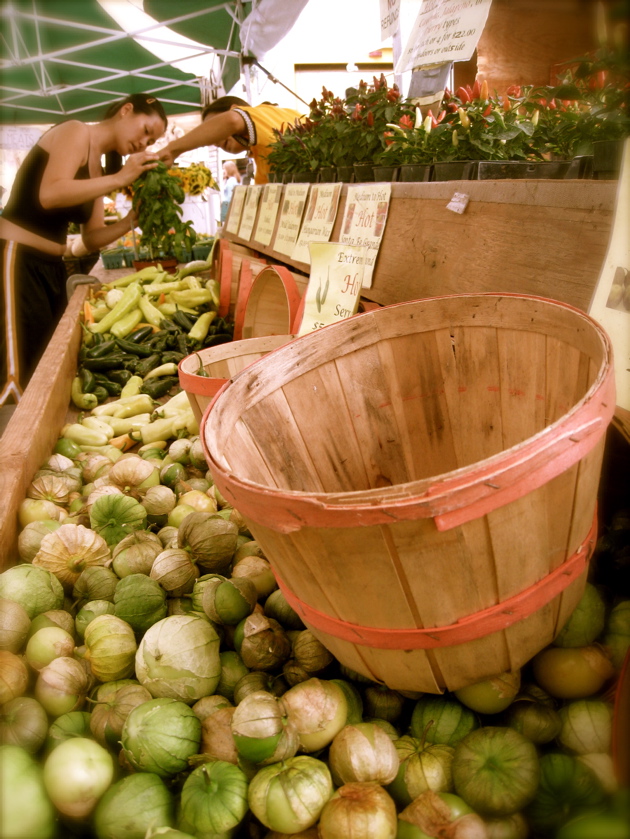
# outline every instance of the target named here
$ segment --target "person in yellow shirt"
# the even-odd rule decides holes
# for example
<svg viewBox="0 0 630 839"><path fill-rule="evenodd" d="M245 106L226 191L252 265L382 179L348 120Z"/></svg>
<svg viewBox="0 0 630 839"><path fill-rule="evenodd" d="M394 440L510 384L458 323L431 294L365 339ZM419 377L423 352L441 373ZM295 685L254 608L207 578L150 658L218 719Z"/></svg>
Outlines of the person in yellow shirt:
<svg viewBox="0 0 630 839"><path fill-rule="evenodd" d="M297 111L267 103L253 106L236 96L223 96L205 107L202 113L202 123L191 131L170 143L159 152L160 158L170 167L176 158L184 152L206 145L215 145L232 155L246 150L255 163L256 169L254 181L257 185L268 183L269 166L265 158L269 152L269 145L275 141L274 129L282 130L303 116Z"/></svg>

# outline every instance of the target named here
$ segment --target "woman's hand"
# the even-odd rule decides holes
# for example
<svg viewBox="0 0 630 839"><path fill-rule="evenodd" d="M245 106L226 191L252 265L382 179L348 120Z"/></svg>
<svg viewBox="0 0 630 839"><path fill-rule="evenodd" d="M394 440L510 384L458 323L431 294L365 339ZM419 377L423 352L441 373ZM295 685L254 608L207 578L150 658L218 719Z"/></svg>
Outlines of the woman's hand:
<svg viewBox="0 0 630 839"><path fill-rule="evenodd" d="M145 172L156 167L160 161L157 155L143 151L130 155L127 159L119 174L121 179L121 186L125 186L132 183Z"/></svg>
<svg viewBox="0 0 630 839"><path fill-rule="evenodd" d="M158 152L160 160L165 163L168 168L172 166L177 155L173 151L170 146L166 146Z"/></svg>

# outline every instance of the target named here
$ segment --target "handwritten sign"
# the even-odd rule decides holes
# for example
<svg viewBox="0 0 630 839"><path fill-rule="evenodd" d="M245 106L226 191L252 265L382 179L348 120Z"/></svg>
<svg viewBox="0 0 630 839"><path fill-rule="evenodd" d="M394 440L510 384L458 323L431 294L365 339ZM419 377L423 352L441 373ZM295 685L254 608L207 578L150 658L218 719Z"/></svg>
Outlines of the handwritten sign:
<svg viewBox="0 0 630 839"><path fill-rule="evenodd" d="M389 37L393 36L400 26L400 10L401 0L380 0L381 38L384 40Z"/></svg>
<svg viewBox="0 0 630 839"><path fill-rule="evenodd" d="M339 202L341 190L341 183L336 184L318 184L311 187L310 195L300 233L292 255L293 260L310 264L309 242L326 242L330 240Z"/></svg>
<svg viewBox="0 0 630 839"><path fill-rule="evenodd" d="M472 57L486 23L492 0L423 0L422 4L405 48L402 52L396 67L397 74L414 68L451 61L467 61Z"/></svg>
<svg viewBox="0 0 630 839"><path fill-rule="evenodd" d="M305 292L303 318L297 335L302 336L322 327L349 317L357 312L368 248L337 243L318 242L309 244L311 269L309 282Z"/></svg>
<svg viewBox="0 0 630 839"><path fill-rule="evenodd" d="M363 287L371 287L372 275L386 222L391 194L391 183L349 185L341 230L340 241L344 244L367 247L366 261L363 278Z"/></svg>
<svg viewBox="0 0 630 839"><path fill-rule="evenodd" d="M273 247L276 251L291 258L298 238L302 218L310 185L297 183L286 185L280 215L280 220Z"/></svg>
<svg viewBox="0 0 630 839"><path fill-rule="evenodd" d="M283 188L281 184L268 184L263 187L262 198L260 204L260 210L253 238L258 243L264 246L269 246L271 242L278 212L279 211Z"/></svg>
<svg viewBox="0 0 630 839"><path fill-rule="evenodd" d="M229 209L229 212L226 224L226 231L237 235L239 230L240 221L245 201L245 198L248 186L236 186L233 191Z"/></svg>
<svg viewBox="0 0 630 839"><path fill-rule="evenodd" d="M588 312L607 332L613 344L615 361L616 405L630 412L630 240L628 236L630 225L630 138L625 140L613 221L607 252ZM630 439L630 424L626 432Z"/></svg>
<svg viewBox="0 0 630 839"><path fill-rule="evenodd" d="M250 185L247 189L247 191L238 233L239 237L247 240L251 239L251 237L255 221L259 200L263 189L262 185Z"/></svg>

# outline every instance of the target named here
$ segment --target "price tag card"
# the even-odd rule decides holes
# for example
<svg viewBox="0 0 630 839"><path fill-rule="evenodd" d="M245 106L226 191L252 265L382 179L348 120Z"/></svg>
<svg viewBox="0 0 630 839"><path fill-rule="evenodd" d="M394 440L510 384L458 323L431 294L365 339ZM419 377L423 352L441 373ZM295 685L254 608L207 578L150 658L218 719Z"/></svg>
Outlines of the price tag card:
<svg viewBox="0 0 630 839"><path fill-rule="evenodd" d="M342 243L355 246L367 246L366 262L363 277L363 287L370 287L372 283L372 275L387 218L391 193L391 182L370 184L349 185L340 237Z"/></svg>
<svg viewBox="0 0 630 839"><path fill-rule="evenodd" d="M226 231L236 235L238 234L241 217L245 201L245 197L248 187L246 186L236 186L233 191L229 209L229 212L226 224Z"/></svg>
<svg viewBox="0 0 630 839"><path fill-rule="evenodd" d="M310 185L297 183L286 185L281 210L280 221L273 248L280 253L292 258L293 250L298 238L302 218Z"/></svg>
<svg viewBox="0 0 630 839"><path fill-rule="evenodd" d="M283 186L280 184L268 184L263 187L262 199L260 203L260 211L253 238L258 243L264 246L269 246L271 242L282 195Z"/></svg>
<svg viewBox="0 0 630 839"><path fill-rule="evenodd" d="M614 369L616 388L616 405L630 413L630 239L627 234L630 227L630 138L625 139L613 220L607 252L588 312L605 329L613 344L615 362ZM630 417L627 421L626 435L630 440Z"/></svg>
<svg viewBox="0 0 630 839"><path fill-rule="evenodd" d="M239 237L250 241L256 217L259 200L263 189L262 185L248 185L239 227Z"/></svg>
<svg viewBox="0 0 630 839"><path fill-rule="evenodd" d="M406 46L402 52L395 69L397 73L428 65L440 64L451 61L466 61L471 59L486 23L492 0L423 0Z"/></svg>
<svg viewBox="0 0 630 839"><path fill-rule="evenodd" d="M325 242L329 241L334 224L341 192L341 183L312 185L304 219L297 242L292 255L293 260L310 264L309 242Z"/></svg>
<svg viewBox="0 0 630 839"><path fill-rule="evenodd" d="M357 312L368 249L364 246L357 246L334 243L323 242L309 244L311 271L308 285L305 292L303 317L297 335L302 336L322 327L349 317Z"/></svg>

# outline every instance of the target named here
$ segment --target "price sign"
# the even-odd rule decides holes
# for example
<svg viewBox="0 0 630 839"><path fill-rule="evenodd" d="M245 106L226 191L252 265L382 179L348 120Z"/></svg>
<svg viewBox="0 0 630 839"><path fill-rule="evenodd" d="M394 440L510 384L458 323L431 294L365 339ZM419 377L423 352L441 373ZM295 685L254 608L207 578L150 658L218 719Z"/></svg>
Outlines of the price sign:
<svg viewBox="0 0 630 839"><path fill-rule="evenodd" d="M391 193L391 183L349 185L340 237L340 241L345 244L367 248L366 262L363 277L363 287L371 287L372 276L387 218Z"/></svg>
<svg viewBox="0 0 630 839"><path fill-rule="evenodd" d="M273 247L276 251L287 256L292 257L294 247L298 238L301 222L309 190L309 184L291 184L286 185L280 213L280 222Z"/></svg>
<svg viewBox="0 0 630 839"><path fill-rule="evenodd" d="M239 230L240 222L245 200L246 193L248 188L247 186L236 186L233 191L229 209L229 213L226 224L226 231L237 235Z"/></svg>
<svg viewBox="0 0 630 839"><path fill-rule="evenodd" d="M283 188L281 184L267 184L263 188L260 211L254 234L254 240L264 246L269 246L272 240L274 228L282 197L282 192Z"/></svg>
<svg viewBox="0 0 630 839"><path fill-rule="evenodd" d="M428 65L440 64L451 61L467 61L472 57L486 23L492 0L423 0L422 4L405 48L396 66L397 73Z"/></svg>
<svg viewBox="0 0 630 839"><path fill-rule="evenodd" d="M367 253L367 247L322 242L309 244L310 252L311 271L308 285L305 292L303 318L297 334L302 336L322 327L349 317L357 312L362 285Z"/></svg>
<svg viewBox="0 0 630 839"><path fill-rule="evenodd" d="M341 184L318 184L312 186L310 194L298 240L293 251L292 258L300 262L310 263L309 242L325 242L330 239L337 211L341 190Z"/></svg>
<svg viewBox="0 0 630 839"><path fill-rule="evenodd" d="M262 185L248 185L243 211L239 227L239 237L247 240L251 239L259 201L263 189Z"/></svg>

